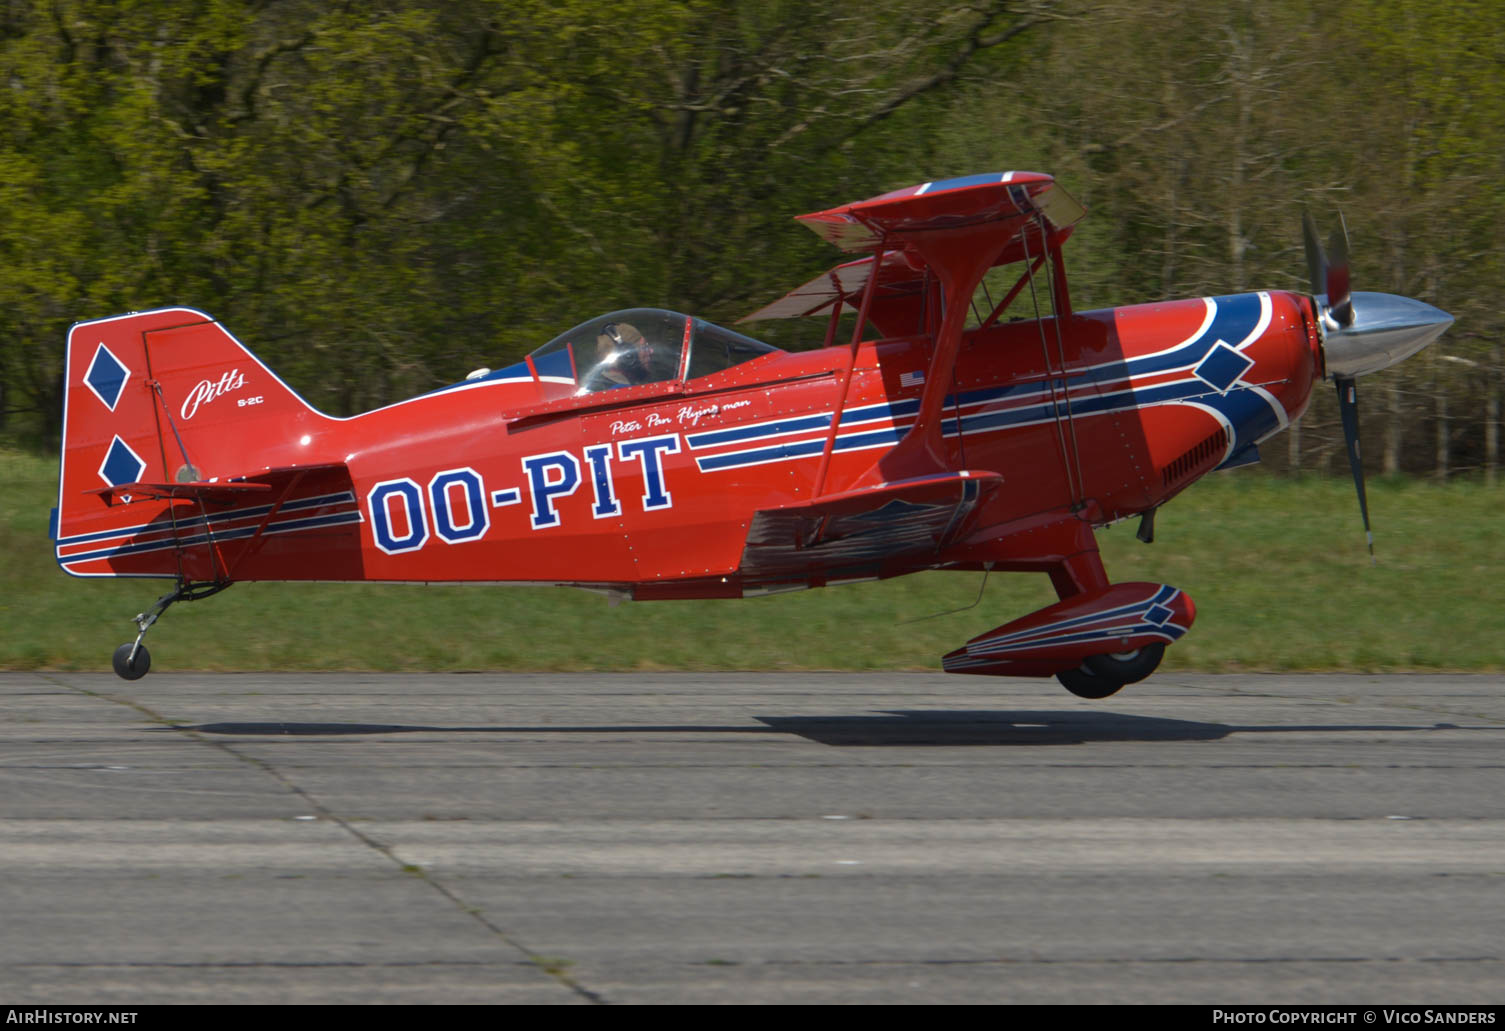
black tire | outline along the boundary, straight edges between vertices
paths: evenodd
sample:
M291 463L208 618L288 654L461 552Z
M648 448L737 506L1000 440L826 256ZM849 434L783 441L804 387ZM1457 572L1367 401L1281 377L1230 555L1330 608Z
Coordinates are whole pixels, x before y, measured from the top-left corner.
M137 648L134 662L130 661L133 643L125 643L115 650L112 659L113 668L117 675L126 680L131 681L139 679L149 671L151 660L147 648L143 645Z
M1055 676L1066 689L1079 697L1090 699L1101 699L1111 696L1124 686L1122 682L1102 678L1080 667L1075 669L1059 672Z
M1084 663L1086 670L1103 679L1117 682L1121 685L1138 682L1151 675L1160 666L1166 646L1162 643L1154 643L1125 654L1101 654L1088 657Z

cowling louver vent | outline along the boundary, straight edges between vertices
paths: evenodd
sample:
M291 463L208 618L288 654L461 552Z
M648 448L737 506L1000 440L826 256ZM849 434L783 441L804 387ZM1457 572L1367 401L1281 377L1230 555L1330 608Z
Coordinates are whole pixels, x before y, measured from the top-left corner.
M1162 474L1164 485L1169 486L1185 479L1215 456L1220 456L1226 451L1228 440L1226 430L1220 428L1219 430L1189 450L1166 466Z

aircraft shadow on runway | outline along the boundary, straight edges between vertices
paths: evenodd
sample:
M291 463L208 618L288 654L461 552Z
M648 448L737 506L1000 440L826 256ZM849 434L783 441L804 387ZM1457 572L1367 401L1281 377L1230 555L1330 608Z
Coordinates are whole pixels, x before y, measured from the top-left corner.
M1059 711L964 711L890 710L871 715L757 716L758 725L672 724L543 725L523 726L442 726L321 722L227 722L175 727L171 730L241 736L335 736L413 733L539 735L570 734L786 734L833 746L1061 745L1122 741L1145 742L1212 741L1235 733L1366 732L1419 732L1444 730L1505 728L1461 728L1447 722L1427 725L1313 725L1241 726L1103 712Z

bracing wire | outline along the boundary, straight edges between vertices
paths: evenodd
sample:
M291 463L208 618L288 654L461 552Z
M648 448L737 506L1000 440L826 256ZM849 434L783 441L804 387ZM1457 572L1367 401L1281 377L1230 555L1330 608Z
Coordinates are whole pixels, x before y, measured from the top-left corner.
M980 584L977 596L972 603L961 607L930 614L923 616L901 621L895 625L903 626L969 610L975 607L981 602L991 567L990 565L984 568L984 574Z
M1054 330L1062 375L1062 381L1066 396L1066 406L1067 424L1071 439L1072 450L1076 468L1079 475L1081 468L1080 450L1071 409L1070 388L1066 380L1066 363L1062 330L1061 326L1062 320L1059 304L1055 289L1055 261L1059 261L1059 249L1051 266L1053 274L1049 278L1050 301L1052 306ZM1042 237L1045 228L1041 225ZM1083 499L1074 497L1074 501Z
M1068 485L1074 500L1079 495L1073 463L1069 460L1065 435L1061 427L1060 409L1056 393L1056 377L1051 371L1051 361L1048 342L1045 335L1041 314L1033 267L1029 264L1032 260L1028 245L1028 232L1024 231L1020 236L1027 263L1031 298L1035 314L1035 321L1039 335L1051 399L1051 403L1062 462L1066 466ZM1064 364L1061 370L1064 375Z

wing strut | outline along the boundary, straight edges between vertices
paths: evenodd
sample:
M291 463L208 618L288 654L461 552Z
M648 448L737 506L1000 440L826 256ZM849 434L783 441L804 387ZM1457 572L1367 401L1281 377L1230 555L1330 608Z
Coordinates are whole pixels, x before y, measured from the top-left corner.
M1019 294L1026 285L1032 285L1033 277L1047 258L1047 254L1043 254L1033 260L1020 276L1014 285L998 304L993 308L990 314L978 327L976 332L980 333L991 327Z
M850 345L844 376L821 457L812 496L817 498L823 496L826 477L849 391L863 332L867 320L872 298L876 292L879 276L869 276L862 298ZM874 268L881 267L886 247L881 241L874 253ZM839 316L841 305L838 299L828 335L834 335L836 318Z
M839 310L861 282L865 283L857 327L817 478L815 497L822 494L863 331L870 319L889 333L918 314L932 343L915 421L902 439L848 488L865 489L952 472L942 417L947 395L954 390L954 371L973 295L988 268L1023 260L1029 268L1013 292L1014 296L1071 232L1084 210L1045 174L1012 171L934 181L797 218L818 235L847 252L868 252L874 257L842 265L748 318L804 316L831 305ZM1056 264L1052 286L1058 305L1067 305L1062 269ZM1043 237L1038 262L1026 237L1036 231ZM939 319L930 305L931 282L939 286Z
M1066 365L1061 330L1061 315L1053 310L1052 323L1054 327L1062 397L1057 399L1057 376L1052 371L1052 361L1033 273L1038 266L1038 261L1029 269L1030 290L1051 399L1051 406L1062 463L1066 470L1068 486L1073 503L1081 500L1080 454L1071 409L1069 386L1066 382ZM1021 241L1028 253L1028 232L1020 232ZM1056 300L1053 275L1051 295L1053 306ZM1041 261L1049 254L1049 249L1042 251ZM1062 414L1063 406L1065 410L1064 429ZM1070 451L1067 446L1068 434L1070 438ZM1042 240L1045 235L1042 225Z
M910 432L853 485L864 487L947 471L949 467L943 439L942 414L945 398L952 385L954 368L973 292L987 270L994 264L999 230L995 224L985 223L961 227L903 232L905 248L915 252L935 272L941 287L941 317L925 379L917 418Z

